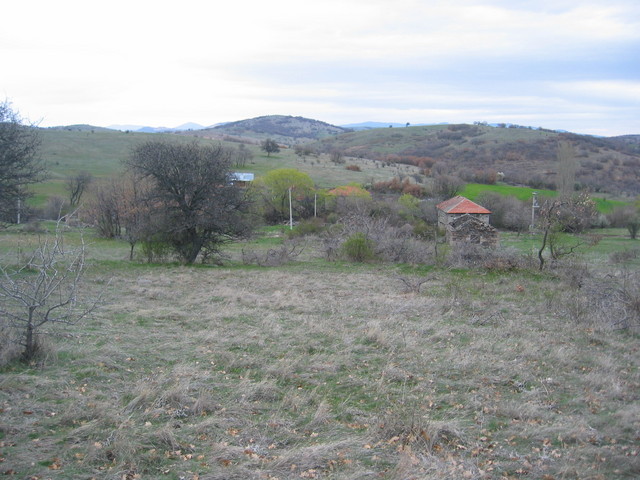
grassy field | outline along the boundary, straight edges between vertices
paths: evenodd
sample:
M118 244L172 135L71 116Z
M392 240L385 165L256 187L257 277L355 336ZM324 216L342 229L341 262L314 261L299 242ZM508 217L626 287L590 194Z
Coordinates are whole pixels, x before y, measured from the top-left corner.
M171 134L155 134L97 130L69 130L43 129L41 155L48 168L48 180L33 186L34 197L29 200L32 206L44 206L50 196L66 197L65 183L66 179L83 171L88 171L97 179L119 175L123 170L123 161L128 158L134 146L146 141L162 139L169 141L193 141L194 137ZM297 156L292 149L284 148L278 153L268 156L255 145L245 145L253 153L253 159L238 171L251 172L259 176L275 168L295 168L310 175L319 188L330 188L351 183L371 184L397 177L402 178L420 173L416 167L400 164L390 166L382 162L360 158L347 158L345 164L334 164L326 154L302 158ZM525 201L530 200L532 192L537 191L543 196L554 196L556 192L506 185L488 185L468 183L461 194L473 200L483 191L492 191L505 195L510 195ZM390 141L399 136L409 142L415 140L412 136L419 135L426 131L439 131L447 126L429 126L404 129L378 129L367 132L358 132L358 135L371 135L371 140L383 146L388 143L396 149L397 145ZM486 128L499 141L506 132L511 136L521 134L527 136L548 136L549 132L512 129ZM604 214L609 213L617 206L622 206L626 202L594 196L599 211ZM227 141L198 138L202 142L221 143L233 149L237 148L237 143ZM357 165L361 171L346 170L347 165ZM343 137L348 140L352 134L347 134Z
M557 196L557 192L552 190L536 189L526 187L506 185L490 185L474 183L467 183L460 194L474 201L481 193L488 192L493 192L508 196L512 196L522 201L531 201L533 192L540 194L539 202L543 202L545 198L549 198ZM615 207L622 207L629 204L629 202L611 199L601 196L594 195L592 198L596 205L598 212L605 214L611 213Z
M225 267L129 264L126 243L88 239L92 263L83 292L90 296L102 291L105 300L92 318L48 337L46 361L28 366L13 362L0 369L0 471L15 478L104 479L288 479L292 478L371 479L631 479L640 477L640 384L638 331L617 329L615 304L605 308L594 300L611 275L632 279L633 270L607 261L612 249L633 250L638 244L610 230L599 245L567 266L539 272L533 267L504 272L458 268L327 262L310 246L304 259L271 269L244 265L236 259L240 246L231 247ZM13 231L0 235L3 259L10 262L17 245L35 244L38 237ZM535 237L512 235L502 241L526 253L535 245ZM273 229L246 247L267 249L281 241ZM75 232L68 237L70 245L79 239Z
M41 129L42 141L41 156L47 166L48 178L43 182L33 186L34 197L30 200L33 206L43 206L50 196L66 197L65 184L66 179L83 171L89 172L97 179L116 176L123 172L123 161L127 159L135 146L146 141L157 140L188 142L194 141L194 137L171 134L156 134L95 130L79 131L73 130ZM337 165L331 162L328 155L310 156L301 160L292 149L283 148L279 153L268 156L255 145L246 145L253 155L253 159L239 171L254 173L258 176L276 168L296 168L310 175L319 187L328 188L353 182L362 184L391 179L395 176L417 173L417 168L401 165L391 167L364 159L349 159L345 165ZM237 148L237 143L219 140L198 138L197 141L219 143L233 149ZM361 171L346 170L346 165L356 165L360 167Z

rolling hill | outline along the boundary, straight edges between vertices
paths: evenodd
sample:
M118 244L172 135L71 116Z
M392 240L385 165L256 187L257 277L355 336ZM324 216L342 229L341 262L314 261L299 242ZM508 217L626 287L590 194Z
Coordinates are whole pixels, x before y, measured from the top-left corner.
M77 125L42 129L42 156L49 166L50 181L36 188L41 195L63 194L64 177L85 169L97 177L107 177L121 171L122 160L127 157L135 144L151 139L162 138L178 141L189 141L193 135L201 141L220 142L234 149L242 141L253 153L254 159L247 169L259 175L273 168L297 168L310 174L319 185L334 186L351 182L368 183L416 173L459 175L466 182L482 182L484 178L501 171L506 184L553 189L558 167L557 150L559 142L570 142L574 149L576 165L576 182L594 192L624 197L640 195L640 135L603 138L539 129L482 125L427 125L352 131L319 121L299 117L276 115L234 122L206 129L163 134L155 133L125 132L86 125ZM276 156L262 158L259 142L270 137L285 146L304 144L319 154L340 150L348 157L347 164L357 164L361 172L347 171L344 166L330 162L327 155L307 158L297 156L292 148L285 148Z
M182 133L213 138L231 137L241 139L259 141L268 138L287 145L309 142L346 133L348 129L336 126L320 121L297 116L271 115L227 123L195 132L184 132Z
M391 163L403 163L427 166L430 172L456 174L466 181L478 181L497 172L504 174L504 181L511 184L523 184L537 188L554 188L558 169L557 151L560 142L568 142L573 146L578 186L587 188L594 192L606 192L617 195L640 195L640 135L605 138L539 129L460 124L456 125L437 125L396 128L384 128L351 132L318 141L313 145L317 150L325 152L340 150L347 156L374 159Z

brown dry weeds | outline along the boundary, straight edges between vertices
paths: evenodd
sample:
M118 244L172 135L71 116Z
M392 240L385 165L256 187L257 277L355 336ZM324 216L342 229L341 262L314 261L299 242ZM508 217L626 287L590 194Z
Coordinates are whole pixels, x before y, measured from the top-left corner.
M106 304L92 320L50 340L53 354L43 367L8 366L0 378L0 471L23 478L185 478L189 479L304 478L474 479L523 478L565 479L632 478L640 477L638 340L631 332L614 331L590 317L583 322L563 312L556 293L565 286L556 279L514 274L497 276L439 271L418 292L409 293L392 268L355 268L351 271L292 268L264 269L141 267L118 273L107 287ZM106 288L95 276L95 288Z

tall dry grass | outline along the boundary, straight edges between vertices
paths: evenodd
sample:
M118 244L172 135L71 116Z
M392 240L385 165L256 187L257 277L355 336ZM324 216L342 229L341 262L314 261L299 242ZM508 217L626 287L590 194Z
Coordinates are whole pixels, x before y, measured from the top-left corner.
M106 305L90 320L51 340L55 353L43 367L5 366L0 379L0 471L22 478L183 478L190 479L305 478L472 479L497 478L583 479L640 477L638 337L631 331L618 331L588 311L577 315L568 308L569 282L559 277L519 272L501 274L439 270L417 289L406 289L422 278L390 267L320 268L296 266L277 268L232 268L140 267L117 273L107 286L95 272L93 288L105 288Z

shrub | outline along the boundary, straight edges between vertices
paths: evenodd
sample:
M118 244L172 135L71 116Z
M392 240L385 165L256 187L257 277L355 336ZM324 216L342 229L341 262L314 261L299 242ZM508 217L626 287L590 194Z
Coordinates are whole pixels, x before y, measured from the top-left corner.
M527 259L516 250L507 248L495 249L489 248L474 244L464 244L453 248L448 257L446 262L449 267L458 268L476 268L490 271L503 272L516 270L527 266Z
M362 232L357 232L352 235L342 244L341 249L342 254L348 259L352 261L359 262L371 261L375 258L373 242Z
M53 196L47 199L47 203L43 212L44 219L54 220L58 220L68 212L67 204L66 200L62 197L58 196Z
M392 231L386 231L376 243L375 251L376 257L380 258L387 262L395 263L416 264L424 264L429 262L433 256L433 251L430 245L425 242L412 237L411 235L394 235Z
M169 256L171 252L171 248L166 242L158 240L148 239L141 242L142 248L142 253L144 257L148 263L161 262L166 260Z
M361 172L361 168L357 165L349 165L345 167L348 170L352 171Z
M570 289L550 306L555 309L559 314L567 316L570 320L600 328L620 330L624 329L633 330L640 328L640 275L636 272L623 271L614 275L610 274L603 277L598 277L582 274L579 285L569 281Z
M292 261L300 255L304 249L304 245L297 241L291 240L284 243L278 248L269 249L265 251L249 250L242 249L242 259L243 263L248 265L251 264L266 267L273 267L283 265L291 261Z
M294 229L287 231L287 236L290 238L302 237L308 235L313 235L321 233L325 229L323 220L317 217L315 217L310 219L304 220L297 224Z
M623 264L633 260L640 257L640 249L636 248L611 253L609 259L612 263L617 264Z

